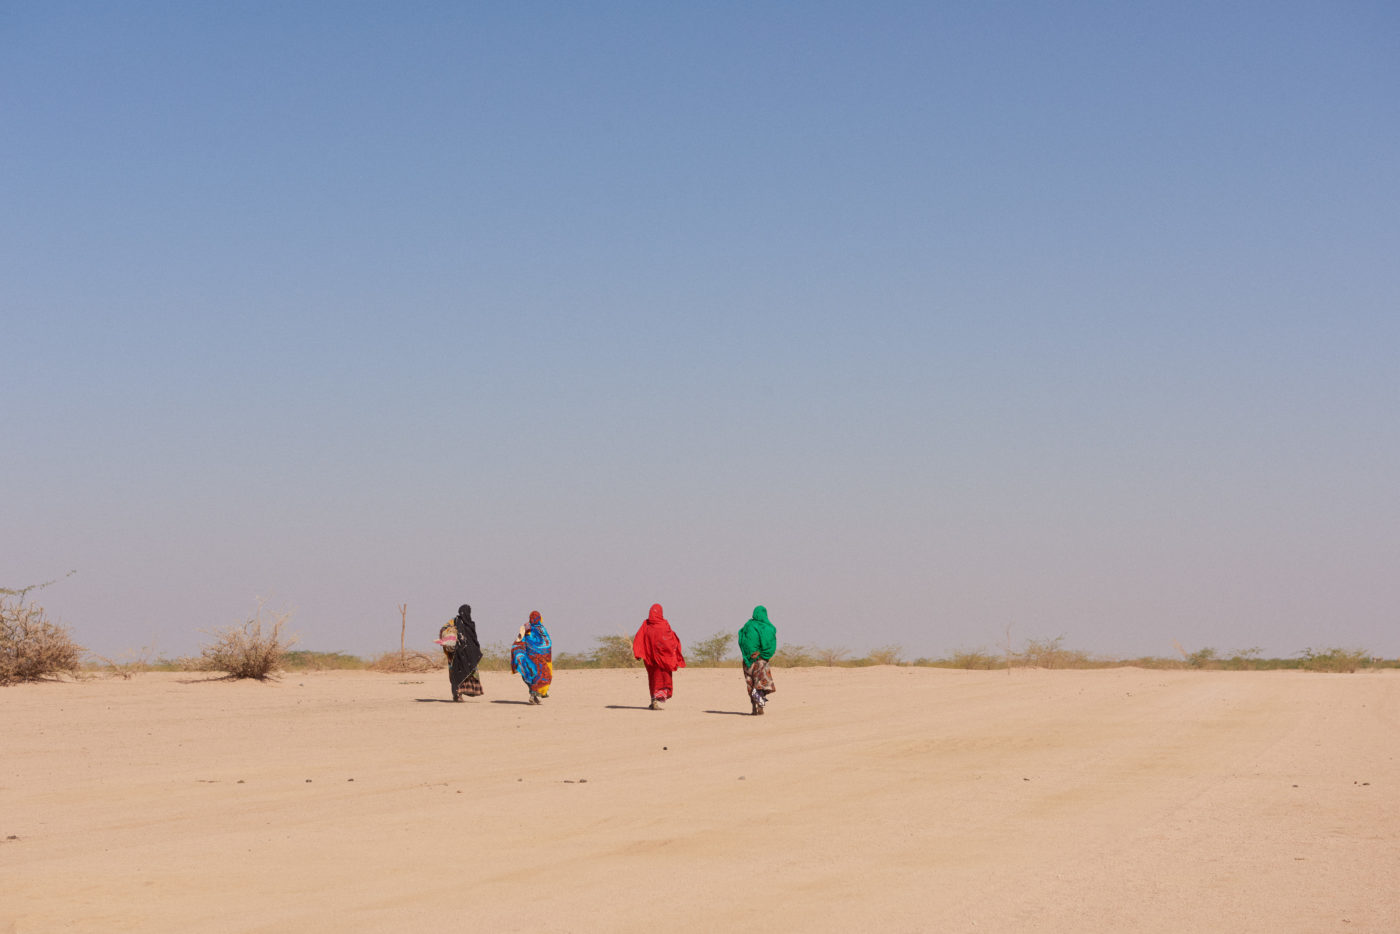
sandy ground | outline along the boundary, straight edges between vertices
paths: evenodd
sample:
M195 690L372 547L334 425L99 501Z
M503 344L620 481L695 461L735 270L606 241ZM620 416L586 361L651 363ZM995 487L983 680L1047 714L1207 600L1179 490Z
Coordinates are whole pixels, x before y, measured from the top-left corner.
M0 688L0 932L683 931L1400 932L1400 673L1073 671L976 672L874 668L781 670L768 716L749 717L738 670L682 670L669 710L646 711L644 674L636 671L561 671L546 707L525 706L523 686L509 674L484 673L487 696L452 705L443 674L292 673L276 683L201 682L170 674Z

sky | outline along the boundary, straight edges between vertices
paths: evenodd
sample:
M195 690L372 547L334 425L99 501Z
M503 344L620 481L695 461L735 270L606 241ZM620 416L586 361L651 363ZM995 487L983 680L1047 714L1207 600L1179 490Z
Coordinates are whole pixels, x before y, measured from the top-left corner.
M409 647L426 648L460 603L472 604L483 642L504 642L538 609L562 651L589 652L597 636L632 632L658 601L685 643L737 628L763 603L785 643L863 651L898 644L909 659L1041 638L1115 657L1256 648L1273 657L1331 645L1400 656L1400 7L1388 2L882 2L18 3L0 4L0 218L0 587L59 581L31 595L93 652L183 655L257 609L287 613L301 648L369 655L397 648L405 605Z

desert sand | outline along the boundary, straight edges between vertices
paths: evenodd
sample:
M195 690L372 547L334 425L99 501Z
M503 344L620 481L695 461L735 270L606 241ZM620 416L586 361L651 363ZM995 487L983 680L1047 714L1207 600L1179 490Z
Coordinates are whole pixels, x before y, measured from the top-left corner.
M780 670L768 715L751 717L737 669L682 670L669 709L649 712L641 671L561 671L545 706L527 707L524 687L510 674L484 672L485 697L449 703L445 674L291 673L273 683L201 681L177 673L0 688L0 932L362 932L422 931L707 932L711 931L1248 932L1400 932L1400 671L1335 675L1289 672L1040 671L982 672L886 667Z

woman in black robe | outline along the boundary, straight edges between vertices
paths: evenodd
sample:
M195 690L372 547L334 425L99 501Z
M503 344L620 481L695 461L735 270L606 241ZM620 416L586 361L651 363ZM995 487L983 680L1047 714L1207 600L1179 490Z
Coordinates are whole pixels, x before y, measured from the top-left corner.
M480 696L484 693L477 670L483 655L469 605L462 605L457 616L449 625L455 630L455 644L450 648L444 645L449 661L448 671L453 701L460 701L463 696Z

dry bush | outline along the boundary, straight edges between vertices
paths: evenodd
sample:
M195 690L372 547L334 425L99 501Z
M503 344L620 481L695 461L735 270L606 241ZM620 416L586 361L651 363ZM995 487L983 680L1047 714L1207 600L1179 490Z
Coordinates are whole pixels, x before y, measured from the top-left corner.
M849 649L842 647L819 647L812 650L811 655L820 664L831 667L841 663L849 657L851 653ZM795 649L802 649L798 645Z
M416 651L382 653L369 663L369 670L390 673L421 673L437 670L446 666L448 659L440 652L433 654Z
M874 665L900 665L903 655L903 647L897 643L878 647L870 651L868 657Z
M370 670L391 673L423 673L442 669L448 667L448 659L441 649L424 653L416 650L386 652L376 657L369 665ZM478 671L508 671L510 667L510 646L503 642L495 642L482 645L482 658L478 665Z
M511 667L511 645L503 642L488 643L482 646L482 658L478 666L478 670L485 671L509 671Z
M772 666L780 668L809 667L817 664L818 659L806 646L798 644L780 644L771 661ZM817 652L823 651L818 648Z
M1257 647L1242 649L1237 649L1233 651L1230 657L1224 660L1224 667L1231 670L1253 670L1259 667L1262 649Z
M197 671L222 672L231 678L265 680L285 667L287 650L295 642L295 638L284 638L282 631L290 617L290 613L270 613L271 619L265 619L264 607L260 603L253 617L242 624L208 632L216 641L202 648L200 656L190 660L189 668Z
M1178 670L1186 667L1187 663L1183 660L1153 656L1141 656L1136 658L1123 660L1122 665L1126 667L1134 667L1152 670Z
M20 591L7 591L0 595L0 685L45 679L61 674L75 674L79 669L84 650L73 641L67 629L47 620L44 609L35 603L25 603L24 596L30 588Z
M1036 667L1053 668L1064 637L1060 635L1052 639L1032 639L1026 641L1025 648L1019 653L1022 663L1027 666Z
M1001 667L1005 664L1004 659L993 655L982 648L968 650L959 650L953 653L949 660L951 667L961 669L991 670Z
M1088 654L1081 650L1064 648L1062 644L1065 636L1061 635L1052 639L1028 640L1024 649L1019 655L1026 666L1052 669L1057 668L1074 668L1101 667L1101 663L1094 662Z

